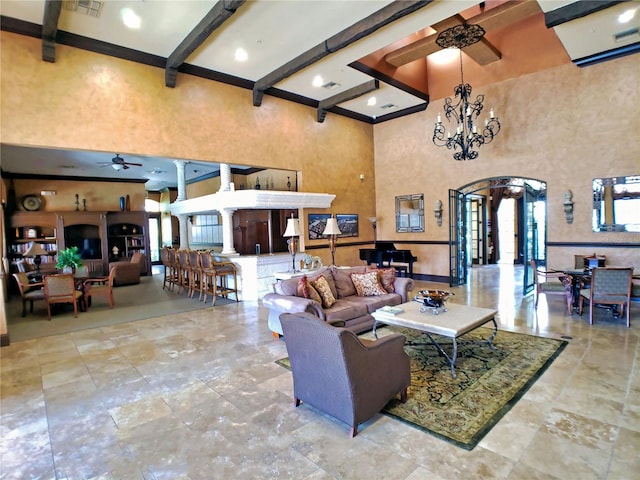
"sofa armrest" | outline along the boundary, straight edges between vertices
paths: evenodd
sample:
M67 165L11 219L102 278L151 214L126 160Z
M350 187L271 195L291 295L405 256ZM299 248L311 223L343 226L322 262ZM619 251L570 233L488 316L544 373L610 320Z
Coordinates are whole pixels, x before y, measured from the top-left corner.
M271 310L283 313L291 313L308 312L318 317L323 320L325 320L325 316L321 305L314 300L301 297L291 296L287 296L273 293L269 293L264 296L262 300L263 305Z
M396 277L394 281L394 286L395 292L401 295L402 299L402 303L405 303L409 301L409 293L414 287L414 279L407 277Z

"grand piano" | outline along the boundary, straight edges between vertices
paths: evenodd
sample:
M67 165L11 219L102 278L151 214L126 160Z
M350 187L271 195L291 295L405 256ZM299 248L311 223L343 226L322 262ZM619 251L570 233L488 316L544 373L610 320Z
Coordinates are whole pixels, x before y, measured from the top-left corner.
M413 263L417 261L417 257L413 256L410 250L406 249L402 250L396 249L392 242L380 242L376 241L374 249L359 249L360 259L367 262L368 265L375 264L380 268L387 266L394 266L397 268L399 264L408 264L408 276L413 278Z

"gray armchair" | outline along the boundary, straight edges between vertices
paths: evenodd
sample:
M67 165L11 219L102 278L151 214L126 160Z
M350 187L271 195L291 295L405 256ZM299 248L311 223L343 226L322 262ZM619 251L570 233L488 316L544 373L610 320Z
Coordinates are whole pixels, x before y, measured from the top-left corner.
M393 333L376 341L363 340L347 329L335 327L308 313L292 313L284 313L280 317L293 376L294 404L296 408L302 401L350 425L352 438L357 434L358 425L364 422L380 411L395 395L400 394L403 404L407 398L407 388L410 383L410 360L404 350L405 336Z

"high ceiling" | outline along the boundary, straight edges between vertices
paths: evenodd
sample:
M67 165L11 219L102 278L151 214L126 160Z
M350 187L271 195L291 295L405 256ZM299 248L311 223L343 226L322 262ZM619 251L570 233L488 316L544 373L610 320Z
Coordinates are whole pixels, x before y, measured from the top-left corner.
M453 88L459 81L460 59L456 52L450 60L435 42L438 33L454 25L469 23L481 25L487 33L481 41L463 49L465 80L477 87L571 62L584 66L619 54L621 48L638 51L640 12L627 23L619 23L619 14L640 7L639 1L628 2L544 0L509 1L429 0L415 2L323 0L224 0L135 0L109 1L81 0L63 2L58 14L55 0L1 1L2 29L43 38L43 55L55 62L57 43L86 48L165 68L166 88L180 88L181 76L190 73L231 83L247 89L247 103L259 108L264 95L275 95L318 108L317 121L331 121L331 114L346 115L372 124L426 109L430 101L452 95ZM92 152L44 151L2 144L2 171L11 173L148 179L147 190L175 185L175 168L170 159L132 158L125 152ZM116 153L142 166L118 171L98 164L111 161ZM216 164L193 164L191 168L202 174L219 169ZM125 25L126 19L133 20L133 26ZM153 174L160 169L167 174ZM244 61L236 56L245 53Z

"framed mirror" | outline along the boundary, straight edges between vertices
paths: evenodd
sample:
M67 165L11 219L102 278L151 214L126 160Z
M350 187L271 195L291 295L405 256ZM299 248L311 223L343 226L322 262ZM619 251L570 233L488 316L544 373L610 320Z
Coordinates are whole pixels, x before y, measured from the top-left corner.
M640 232L640 189L640 175L606 178L594 178L593 183L593 209L592 224L594 232Z
M396 196L396 232L424 232L424 198L423 194L413 194L415 195Z

